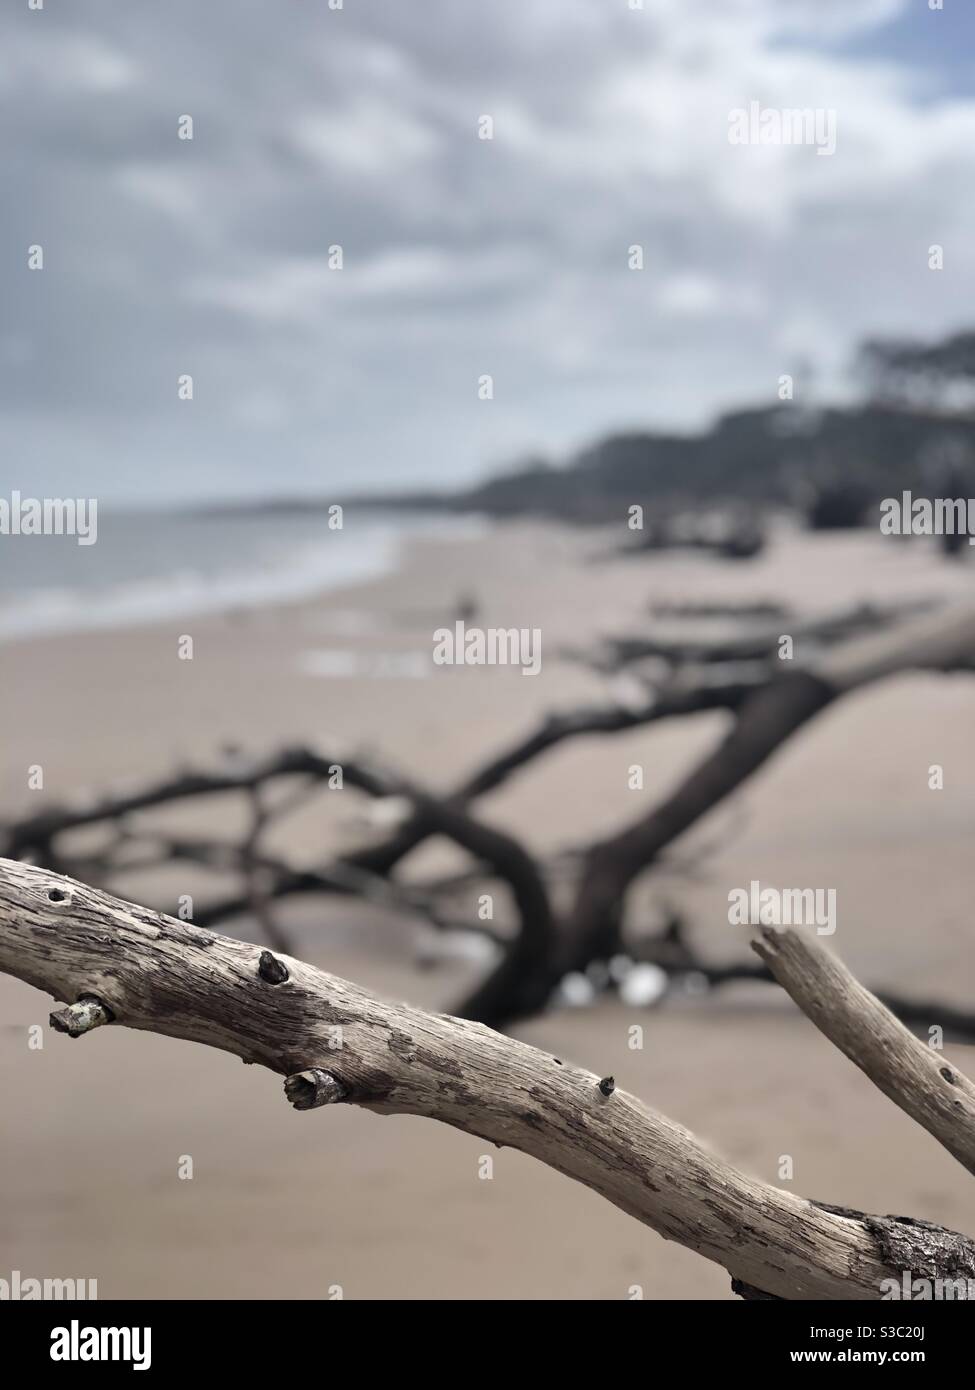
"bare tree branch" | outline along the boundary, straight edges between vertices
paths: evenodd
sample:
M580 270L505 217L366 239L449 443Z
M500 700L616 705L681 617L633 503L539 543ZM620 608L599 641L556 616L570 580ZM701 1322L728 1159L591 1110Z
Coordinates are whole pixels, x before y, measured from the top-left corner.
M841 612L803 619L792 616L788 621L719 638L697 638L685 636L678 639L648 637L642 634L605 638L590 662L595 668L606 671L618 671L635 662L655 658L675 666L760 661L771 663L776 657L779 643L785 632L798 644L818 649L867 633L873 633L931 606L921 601L883 609L867 602Z
M567 971L584 967L590 959L608 956L618 949L625 893L634 879L674 840L761 767L795 731L840 696L901 671L970 669L975 656L975 605L966 604L899 624L880 636L841 643L813 668L781 676L751 695L742 706L735 724L721 744L652 812L590 850L564 933L560 934L561 951L544 974L522 985L523 997L542 1003ZM498 1025L504 1017L487 1020Z
M661 688L652 691L644 702L634 706L612 703L551 714L537 728L470 774L446 797L448 801L462 805L499 787L513 774L544 753L573 738L621 733L671 718L720 709L736 710L756 686L756 675L738 667L714 676L699 670L685 671ZM401 860L433 833L431 825L418 814L382 844L369 846L346 857L345 861L375 873L389 874Z
M793 930L761 927L751 944L782 986L821 1032L867 1075L882 1092L937 1139L969 1171L975 1174L975 1085L956 1067L948 1064L940 1052L921 1042L816 939Z
M705 1150L690 1134L597 1074L569 1065L476 1023L382 1002L359 987L288 957L276 960L252 945L211 934L27 864L0 860L0 968L68 1003L73 1035L81 1036L98 1022L154 1031L223 1049L285 1076L287 1097L298 1110L351 1102L382 1114L402 1113L434 1117L495 1144L519 1149L589 1187L663 1235L726 1267L742 1288L781 1298L877 1300L884 1280L898 1281L915 1256L930 1261L937 1229L938 1275L949 1279L975 1274L975 1245L962 1236L923 1225L826 1208L748 1177Z

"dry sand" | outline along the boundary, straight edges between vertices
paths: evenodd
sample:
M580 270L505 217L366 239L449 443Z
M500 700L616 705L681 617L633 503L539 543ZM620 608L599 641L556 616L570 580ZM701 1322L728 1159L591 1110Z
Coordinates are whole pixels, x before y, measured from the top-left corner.
M593 1298L730 1297L728 1275L523 1155L493 1149L494 1180L478 1179L483 1142L421 1119L373 1117L350 1108L308 1115L289 1110L277 1078L212 1050L110 1028L74 1044L47 1031L43 1050L28 1050L27 1025L47 1022L48 998L0 976L0 1275L97 1278L100 1297L326 1297L339 1284L348 1298ZM441 788L552 708L607 694L605 684L558 651L638 622L649 600L777 600L815 609L969 591L973 576L922 546L903 548L866 535L798 537L750 563L729 566L693 556L587 564L595 540L551 527L513 525L477 540L414 543L398 573L306 604L1 646L4 816L78 790L139 781L234 742L256 752L303 739L369 749ZM975 806L974 686L968 678L906 677L853 697L819 719L677 848L680 860L717 839L698 876L662 870L643 885L633 917L650 923L663 900L685 911L702 948L721 960L744 955L740 936L727 923L727 891L755 878L782 886L836 887L839 925L833 944L866 982L967 1005L975 994L970 827ZM562 1010L519 1026L518 1035L606 1074L690 1128L733 1162L775 1183L781 1154L794 1158L794 1189L815 1198L881 1212L901 1212L975 1232L971 1177L877 1091L774 990L756 986L641 1012L607 1000L593 1010ZM609 740L574 743L522 773L480 808L545 853L601 833L645 810L723 730L724 716L708 715ZM415 928L339 900L294 909L301 954L384 993L447 1008L479 967L454 959L426 972L415 968ZM478 595L481 624L542 628L543 672L535 679L507 669L432 669L431 636L461 592ZM289 851L310 858L363 837L360 800L349 791L322 821L301 817L288 830ZM170 911L179 891L199 891L198 875L143 884ZM192 816L218 834L233 824L221 805ZM44 765L45 792L26 791L26 767ZM436 846L414 857L411 872L448 859ZM961 1068L975 1073L975 1048L949 1048ZM945 765L945 790L928 791L927 767ZM627 790L627 768L645 766L645 791ZM194 636L194 661L176 659L179 634ZM644 1050L627 1047L632 1022L645 1026ZM193 1156L193 1180L176 1177L181 1155Z

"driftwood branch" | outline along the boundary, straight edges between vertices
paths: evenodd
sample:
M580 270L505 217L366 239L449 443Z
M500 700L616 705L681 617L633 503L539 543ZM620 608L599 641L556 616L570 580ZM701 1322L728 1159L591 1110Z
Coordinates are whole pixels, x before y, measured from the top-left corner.
M760 662L774 664L781 636L787 633L803 652L807 648L817 652L838 642L883 629L931 605L916 602L884 609L868 604L860 604L849 610L806 619L792 617L786 622L754 628L729 636L703 639L684 635L680 639L639 635L605 638L596 651L585 659L595 669L613 673L642 660L659 660L675 667L727 663Z
M511 1145L584 1184L651 1228L726 1267L743 1290L789 1299L877 1299L884 1280L900 1281L903 1269L932 1258L932 1227L900 1224L892 1246L890 1229L895 1220L827 1208L753 1179L712 1155L684 1130L597 1074L569 1065L476 1023L382 1002L359 987L288 957L267 959L268 952L127 903L34 866L0 859L0 969L92 1015L97 1004L108 1022L212 1045L283 1075L288 1099L299 1110L350 1102L382 1114L401 1113L433 1117L500 1146ZM942 1278L968 1278L975 1269L975 1246L964 1237L938 1229L938 1270Z
M615 702L552 713L539 726L466 776L444 799L461 806L502 786L511 776L561 744L580 737L614 735L673 718L715 710L736 710L756 686L756 676L739 670L718 676L696 669L682 673L631 706ZM414 849L434 833L435 826L420 811L386 840L350 854L344 862L376 874L387 875Z
M751 944L778 981L821 1032L849 1058L890 1099L937 1139L969 1171L975 1174L975 1085L955 1067L946 1062L941 1052L921 1042L816 939L796 931L760 927Z
M807 670L795 671L772 680L745 700L728 735L658 807L614 836L593 846L586 859L575 899L560 937L560 951L542 974L522 984L522 997L541 1007L566 971L583 968L590 959L607 957L619 948L624 898L634 879L654 862L664 850L768 761L791 735L840 697L885 677L911 670L970 670L975 659L975 604L951 606L935 615L912 619L874 637L841 643ZM494 1023L506 1021L503 1015L487 1020Z
M520 927L507 948L499 989L515 988L523 967L534 973L541 957L553 951L554 922L541 870L527 850L508 834L477 821L461 800L435 798L398 775L364 760L297 746L257 760L233 754L215 769L189 769L145 787L104 798L77 798L0 829L0 845L8 856L28 857L60 870L69 862L54 844L58 835L103 822L117 827L116 846L140 838L162 847L163 854L138 866L177 859L240 872L244 885L242 894L197 913L197 925L211 926L233 913L250 912L261 924L272 946L283 951L289 943L270 909L272 901L292 893L316 891L353 892L391 908L416 914L424 908L419 896L384 883L378 873L350 859L320 870L296 869L275 862L260 846L274 816L293 807L293 799L272 810L263 795L269 784L281 778L306 779L298 794L307 799L310 783L327 784L336 769L341 768L343 783L373 798L402 800L424 828L420 838L440 833L473 856L510 887ZM241 845L166 835L153 829L136 838L125 827L127 817L193 796L243 793L250 803L251 825ZM110 851L94 857L102 876L117 866ZM435 907L427 915L434 925L444 926ZM84 859L75 869L82 872L92 862Z

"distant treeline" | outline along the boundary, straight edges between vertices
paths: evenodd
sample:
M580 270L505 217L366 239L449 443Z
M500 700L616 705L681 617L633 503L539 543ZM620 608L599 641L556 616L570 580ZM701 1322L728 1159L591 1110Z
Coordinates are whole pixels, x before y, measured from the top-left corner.
M637 431L613 435L580 452L565 466L534 459L480 485L450 494L429 491L352 500L420 510L475 511L495 516L539 515L586 522L609 521L634 503L679 509L686 505L743 503L791 506L804 511L815 526L854 525L882 498L905 490L949 496L975 493L975 332L964 332L931 345L907 339L865 341L852 369L863 385L864 402L850 407L811 407L796 400L725 414L706 432L694 435Z
M890 493L960 484L971 476L975 450L975 419L935 410L873 403L850 409L803 410L794 404L742 411L722 417L709 432L695 436L634 432L611 436L580 453L564 468L536 461L467 490L451 494L419 493L384 499L388 503L424 510L475 511L495 516L540 515L586 522L605 522L635 503L679 507L684 504L745 502L797 507L822 524L855 524L858 515Z

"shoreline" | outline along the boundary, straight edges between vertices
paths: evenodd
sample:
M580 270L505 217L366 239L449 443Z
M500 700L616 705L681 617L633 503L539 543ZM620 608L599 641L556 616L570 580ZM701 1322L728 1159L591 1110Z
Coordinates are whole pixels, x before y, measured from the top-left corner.
M484 533L488 523L475 519L369 517L359 529L330 531L326 523L313 532L298 530L291 546L290 525L307 522L307 517L266 518L257 512L238 517L144 513L133 516L119 512L110 519L116 524L137 521L165 559L165 528L205 524L192 552L160 572L122 574L109 560L98 583L83 567L99 560L98 554L73 556L66 537L28 537L34 546L61 545L62 582L20 587L7 583L8 596L0 606L0 644L105 631L127 632L182 619L186 622L320 600L327 596L397 573L409 545L453 540ZM246 545L256 540L274 551L273 563L250 563ZM210 553L228 551L236 530L240 534L240 547L209 572ZM35 548L31 558L36 565L43 555Z

